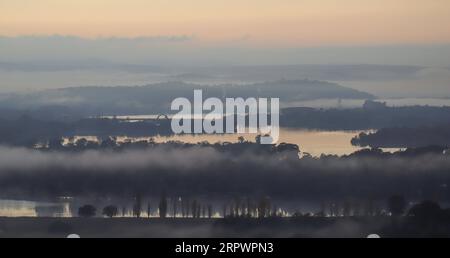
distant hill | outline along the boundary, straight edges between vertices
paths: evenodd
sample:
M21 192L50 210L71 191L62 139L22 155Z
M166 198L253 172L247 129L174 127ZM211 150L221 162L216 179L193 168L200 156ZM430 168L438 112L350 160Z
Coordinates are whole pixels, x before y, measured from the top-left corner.
M114 114L118 115L137 114L166 113L170 110L170 102L177 97L184 97L193 99L193 89L202 89L204 93L204 98L211 97L223 98L228 97L241 97L245 98L252 97L277 97L282 102L286 103L304 100L325 99L371 99L375 97L367 93L344 87L335 83L311 80L280 80L278 81L240 85L225 84L213 85L203 85L180 82L167 82L141 86L97 87L80 87L49 90L25 94L12 94L0 96L0 108L33 109L47 107L68 107L81 113L87 115Z

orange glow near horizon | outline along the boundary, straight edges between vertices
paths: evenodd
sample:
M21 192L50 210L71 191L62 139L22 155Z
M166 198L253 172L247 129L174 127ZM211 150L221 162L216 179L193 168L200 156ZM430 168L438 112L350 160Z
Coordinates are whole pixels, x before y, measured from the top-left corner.
M446 0L301 0L229 0L225 1L213 0L126 0L1 0L0 5L0 35L8 36L29 35L49 35L56 34L86 37L120 37L193 35L198 44L222 44L277 46L363 45L388 44L441 44L450 42L450 32L447 27L450 22L450 1Z

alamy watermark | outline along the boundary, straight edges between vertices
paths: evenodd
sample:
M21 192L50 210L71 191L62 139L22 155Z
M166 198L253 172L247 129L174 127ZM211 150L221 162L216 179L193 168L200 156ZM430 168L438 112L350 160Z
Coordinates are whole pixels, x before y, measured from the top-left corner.
M172 131L176 134L193 134L191 133L199 134L203 133L210 134L232 134L236 133L240 134L244 133L257 134L261 135L259 143L264 144L273 144L277 142L279 138L279 98L270 98L270 110L269 107L269 100L266 98L248 98L244 100L243 98L226 98L224 104L221 99L213 97L203 100L203 94L202 90L194 90L194 100L193 104L188 98L177 98L172 101L171 111L180 111L172 117L171 125ZM270 118L270 124L267 122Z

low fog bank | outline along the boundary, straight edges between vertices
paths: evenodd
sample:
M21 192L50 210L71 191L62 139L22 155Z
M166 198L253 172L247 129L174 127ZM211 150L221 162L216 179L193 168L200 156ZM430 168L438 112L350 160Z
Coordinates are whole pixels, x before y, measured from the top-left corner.
M175 220L167 219L141 219L119 218L110 219L96 218L64 218L0 218L1 228L0 237L21 237L25 235L35 237L65 237L72 232L76 232L83 237L93 237L114 238L118 237L173 238L226 238L230 237L247 238L309 237L321 238L340 237L360 237L365 238L370 234L376 232L385 237L392 236L392 232L387 231L392 223L390 217L367 218L324 218L305 217L293 219L289 218L268 219L264 220L238 219L219 220L215 219L185 219L179 218ZM399 236L411 237L412 231L407 233Z
M281 200L325 201L349 198L383 200L393 194L401 194L412 200L430 199L447 202L450 195L448 188L450 181L450 156L430 154L412 158L365 158L361 157L345 158L330 157L321 159L305 158L298 160L278 155L258 155L247 153L237 157L206 147L197 147L175 150L164 147L148 150L115 152L105 151L91 151L72 153L44 152L29 149L0 147L0 198L32 198L64 196L131 196L139 192L146 196L158 196L164 191L173 196L220 196L224 198L236 196L268 196Z

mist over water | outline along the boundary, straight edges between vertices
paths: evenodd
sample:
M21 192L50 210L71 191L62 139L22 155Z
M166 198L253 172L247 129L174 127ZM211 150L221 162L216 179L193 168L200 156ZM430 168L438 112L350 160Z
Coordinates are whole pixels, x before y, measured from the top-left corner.
M434 196L437 188L441 193L442 201L446 199L450 177L446 172L450 161L445 155L429 155L410 158L393 158L381 160L377 158L315 159L287 160L279 156L246 153L236 156L218 152L211 148L200 148L194 147L176 150L161 148L143 151L106 152L96 151L89 151L78 153L65 153L43 152L26 149L1 147L0 152L0 184L3 196L27 197L34 196L76 196L91 195L132 196L138 191L150 196L159 196L162 190L176 196L202 196L206 195L229 196L269 196L281 200L305 200L338 199L347 197L384 199L394 193L399 192L418 199ZM27 162L23 162L23 156L27 156Z

